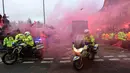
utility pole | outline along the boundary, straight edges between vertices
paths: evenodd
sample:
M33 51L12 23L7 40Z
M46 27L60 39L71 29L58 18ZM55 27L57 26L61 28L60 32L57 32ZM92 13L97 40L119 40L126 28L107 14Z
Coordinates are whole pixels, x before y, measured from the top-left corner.
M44 26L46 24L45 13L45 0L43 0L43 12L44 22Z
M2 0L2 4L3 10L3 14L4 16L5 12L4 0Z

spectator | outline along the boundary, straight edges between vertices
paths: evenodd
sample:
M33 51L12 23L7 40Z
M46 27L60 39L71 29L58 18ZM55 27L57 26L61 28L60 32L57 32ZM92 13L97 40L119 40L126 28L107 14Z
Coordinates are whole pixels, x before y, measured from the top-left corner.
M45 48L46 48L50 47L48 45L48 38L47 40L48 37L44 31L43 30L40 34L40 36L44 44Z
M2 20L2 15L0 13L0 27L2 28L3 25Z
M3 19L6 19L7 17L5 13L3 16Z
M3 29L9 28L7 27L10 26L10 24L9 26L10 22L7 18L6 14L4 14L3 17L3 22L4 26Z
M2 21L2 15L0 13L0 24Z

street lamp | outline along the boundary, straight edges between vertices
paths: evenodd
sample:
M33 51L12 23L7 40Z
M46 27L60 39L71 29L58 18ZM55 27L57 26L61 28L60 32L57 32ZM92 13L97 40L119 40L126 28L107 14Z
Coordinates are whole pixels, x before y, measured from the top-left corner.
M2 4L3 10L3 14L4 16L5 12L4 0L2 0Z
M46 24L45 15L45 1L43 0L43 12L44 22L44 26Z

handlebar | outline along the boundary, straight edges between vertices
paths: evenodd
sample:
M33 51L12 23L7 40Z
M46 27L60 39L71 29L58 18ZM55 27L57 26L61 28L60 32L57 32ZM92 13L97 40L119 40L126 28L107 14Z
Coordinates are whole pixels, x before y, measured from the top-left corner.
M14 41L13 46L17 46L21 44L21 43L25 43L21 40L19 40L15 42Z

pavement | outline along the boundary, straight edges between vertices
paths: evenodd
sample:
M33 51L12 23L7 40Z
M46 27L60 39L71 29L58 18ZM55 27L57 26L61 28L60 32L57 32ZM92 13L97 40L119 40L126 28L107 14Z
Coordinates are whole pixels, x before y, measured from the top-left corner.
M16 64L12 65L7 65L3 64L1 60L0 61L0 73L106 73L130 73L130 51L125 50L117 48L112 46L104 45L100 45L100 48L96 57L94 61L90 61L84 60L84 64L85 64L83 69L79 71L77 71L73 68L72 55L71 45L62 45L62 47L59 43L59 46L52 47L48 48L46 52L44 52L44 56L43 61L31 60L25 61L21 63L22 62L17 62Z

